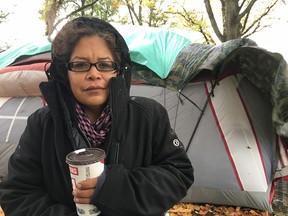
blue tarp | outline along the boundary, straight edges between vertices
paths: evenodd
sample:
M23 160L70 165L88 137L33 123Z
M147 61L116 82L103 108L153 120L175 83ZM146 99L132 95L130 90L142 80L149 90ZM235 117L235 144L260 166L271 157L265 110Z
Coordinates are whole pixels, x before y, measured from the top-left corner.
M4 52L0 53L0 69L5 67L13 63L21 60L26 58L27 57L35 55L42 53L49 52L51 51L51 44L47 38L44 38L37 40L18 46L12 47Z
M174 32L160 29L158 28L141 27L133 28L134 27L120 26L122 27L117 27L127 43L129 48L132 61L147 67L156 73L159 77L163 79L167 77L174 62L177 56L184 46L192 42L189 39ZM0 54L0 69L5 67L13 63L24 59L27 57L51 51L51 44L46 37L38 41L33 41L22 46L13 47Z

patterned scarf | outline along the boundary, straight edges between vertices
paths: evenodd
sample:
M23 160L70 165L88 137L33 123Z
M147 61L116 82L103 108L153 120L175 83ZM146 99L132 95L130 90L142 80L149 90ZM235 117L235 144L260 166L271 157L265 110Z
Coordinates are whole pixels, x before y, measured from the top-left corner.
M81 106L77 103L76 106L76 114L79 128L82 130L90 142L92 146L93 147L97 147L104 143L104 142L109 131L111 127L111 118L110 109L109 105L106 106L99 117L94 124L91 123L87 115Z

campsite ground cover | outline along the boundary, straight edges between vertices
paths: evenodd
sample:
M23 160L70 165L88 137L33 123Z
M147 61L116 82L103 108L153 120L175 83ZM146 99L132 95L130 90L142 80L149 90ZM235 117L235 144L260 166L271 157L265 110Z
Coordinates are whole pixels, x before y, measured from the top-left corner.
M221 206L205 204L198 205L194 204L189 204L179 203L169 210L169 216L225 216L257 216L269 216L273 215L268 213L270 212L257 210L255 209L238 207L226 206Z
M274 213L272 214L266 211L262 211L250 208L237 207L227 206L221 206L205 204L198 205L192 204L188 204L180 203L173 206L174 207L169 210L169 216L273 216L287 216L288 214L288 206L283 205L278 203L273 204Z

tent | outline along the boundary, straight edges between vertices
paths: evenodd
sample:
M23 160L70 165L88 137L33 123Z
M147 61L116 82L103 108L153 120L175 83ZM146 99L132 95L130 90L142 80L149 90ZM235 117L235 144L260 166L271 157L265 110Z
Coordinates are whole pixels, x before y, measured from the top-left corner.
M129 36L124 35L130 49L136 55L131 55L133 63L133 71L131 91L131 95L139 95L153 98L161 103L167 109L171 124L183 143L195 169L195 182L181 202L205 203L249 207L272 212L272 202L276 180L287 178L288 154L287 146L288 142L288 117L287 113L288 69L287 64L281 55L277 53L272 53L257 46L255 42L246 38L234 40L216 46L194 43L179 35L173 36L178 39L167 44L166 39L172 37L170 32L150 31L155 35L133 32L133 39L129 40ZM44 69L46 63L50 61L49 50L28 55L24 53L13 55L12 60L7 53L2 55L6 63L0 70L0 175L4 176L7 172L7 161L16 146L28 115L38 108L46 105L37 87L42 80L46 80ZM156 46L162 52L149 53ZM163 62L158 69L152 66L159 61ZM166 59L166 53L174 53L174 57ZM140 38L143 43L134 43ZM135 56L142 56L140 60ZM184 42L179 45L179 40Z
M191 44L183 48L175 62L167 78L161 82L155 77L145 77L146 72L137 70L135 74L140 77L145 85L133 85L132 94L153 98L163 104L168 111L171 123L184 144L195 169L195 182L182 202L203 203L249 207L273 212L271 203L274 195L274 179L287 176L287 138L287 130L285 130L287 122L287 97L284 93L287 89L288 67L282 56L276 53L271 53L258 47L253 41L246 39L240 39L227 42L216 47L202 44Z

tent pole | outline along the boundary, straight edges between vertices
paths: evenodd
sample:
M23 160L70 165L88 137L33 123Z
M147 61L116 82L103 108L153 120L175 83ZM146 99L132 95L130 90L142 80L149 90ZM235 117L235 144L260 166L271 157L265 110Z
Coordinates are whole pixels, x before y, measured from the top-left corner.
M205 111L208 104L210 98L213 93L214 89L218 83L216 80L214 83L211 81L212 82L212 86L211 90L207 96L207 98L203 107L204 108L199 110L201 110L201 113L197 121L196 125L190 138L188 144L186 148L186 151L187 153L192 142L192 140L197 130L201 120L204 114L204 110Z

